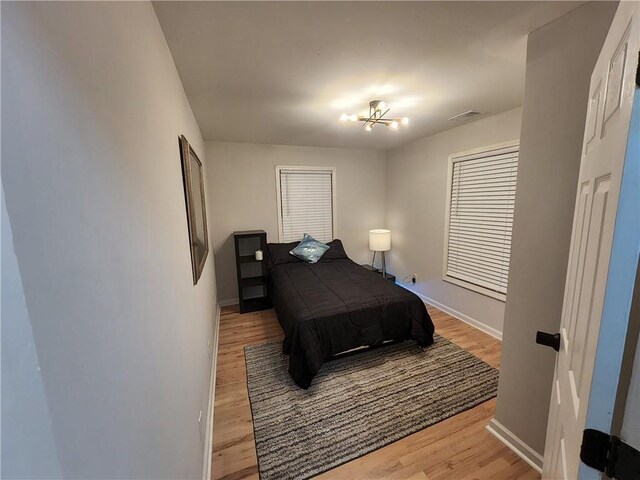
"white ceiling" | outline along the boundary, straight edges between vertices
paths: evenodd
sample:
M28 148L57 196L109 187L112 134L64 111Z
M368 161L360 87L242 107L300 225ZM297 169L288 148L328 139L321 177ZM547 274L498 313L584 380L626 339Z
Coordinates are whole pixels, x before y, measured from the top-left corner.
M471 109L493 114L521 105L523 92L527 33L575 8L579 2L204 2L165 1L153 3L196 118L206 140L279 144L387 149L452 127L462 123L447 121L449 117ZM411 117L410 125L397 131L380 126L368 133L358 124L339 122L341 112L366 114L371 99L383 99L391 108L390 115Z

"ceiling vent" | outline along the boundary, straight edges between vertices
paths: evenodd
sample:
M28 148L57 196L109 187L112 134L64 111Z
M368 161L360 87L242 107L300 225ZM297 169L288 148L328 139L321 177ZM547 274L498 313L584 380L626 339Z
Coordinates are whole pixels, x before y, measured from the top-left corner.
M450 121L465 119L473 117L475 117L482 114L482 112L471 110L464 112L454 116L448 119Z

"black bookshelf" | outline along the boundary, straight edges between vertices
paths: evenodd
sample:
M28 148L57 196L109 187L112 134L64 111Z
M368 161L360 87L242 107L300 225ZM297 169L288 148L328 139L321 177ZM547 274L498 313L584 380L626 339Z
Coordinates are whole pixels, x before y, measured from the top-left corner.
M266 232L261 230L233 232L235 247L240 312L245 313L271 308L267 289L266 244L267 246ZM263 260L256 260L255 253L258 249L263 252Z

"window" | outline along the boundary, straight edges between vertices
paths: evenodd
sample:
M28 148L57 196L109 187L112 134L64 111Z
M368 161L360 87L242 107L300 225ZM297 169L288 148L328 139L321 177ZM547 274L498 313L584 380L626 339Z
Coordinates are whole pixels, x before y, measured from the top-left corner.
M323 167L276 167L276 178L278 214L279 238L281 242L289 242L301 240L305 232L320 241L325 242L333 240L335 233L335 169Z
M516 142L450 156L445 234L444 280L504 301L507 293L509 266L519 147Z

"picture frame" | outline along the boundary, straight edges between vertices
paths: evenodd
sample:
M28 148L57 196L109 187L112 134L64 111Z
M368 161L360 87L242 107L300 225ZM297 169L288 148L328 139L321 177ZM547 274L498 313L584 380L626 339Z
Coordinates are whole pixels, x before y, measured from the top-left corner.
M192 268L193 278L193 284L196 285L202 273L209 252L205 194L203 165L192 147L184 135L180 135L179 140L187 217Z

